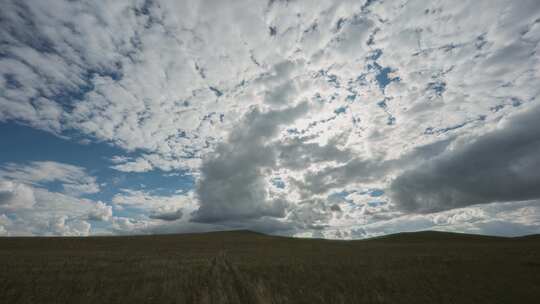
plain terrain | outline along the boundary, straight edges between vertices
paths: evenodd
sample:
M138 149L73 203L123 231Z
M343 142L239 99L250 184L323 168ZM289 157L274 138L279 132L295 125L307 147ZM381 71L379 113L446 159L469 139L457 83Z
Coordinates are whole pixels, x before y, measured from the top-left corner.
M308 303L540 303L540 237L502 238L435 232L403 233L375 239L355 241L337 241L275 237L247 231L195 234L119 237L53 238L0 238L0 302L5 303Z

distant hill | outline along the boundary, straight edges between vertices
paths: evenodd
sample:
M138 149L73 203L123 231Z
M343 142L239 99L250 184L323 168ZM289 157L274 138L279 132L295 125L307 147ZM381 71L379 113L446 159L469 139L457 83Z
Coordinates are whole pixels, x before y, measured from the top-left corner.
M328 241L328 239L314 238L302 238L272 235L250 230L229 230L227 231L220 231L170 234L142 235L93 236L85 237L0 237L0 240L22 240L35 241L47 239L52 240L54 239L59 240L65 239L70 240L81 239L94 240L104 240L109 239L118 241L139 239L154 240L211 240L215 239L226 240L245 239L243 240L256 239L260 240L265 239L297 240L312 241ZM473 234L428 230L427 231L403 232L362 239L350 240L350 242L364 242L379 241L402 242L461 241L493 241L516 240L540 240L540 234L527 235L516 237L508 237Z
M400 242L419 241L493 241L516 240L540 240L540 234L536 234L516 237L508 237L487 235L452 232L428 230L423 231L407 232L402 232L374 237L364 239L350 240L354 242L363 241L396 241ZM238 237L242 236L247 237L251 236L275 238L275 237L284 238L308 240L327 240L318 238L314 239L310 238L301 238L277 236L270 235L250 230L233 230L229 231L224 231L189 234L178 234L178 236L202 236L206 234L215 236L219 235L225 237Z
M495 241L506 240L511 239L506 237L472 234L450 232L436 231L420 231L416 232L404 232L392 234L376 237L365 239L367 241L404 241L408 242L412 241L416 242L417 241Z

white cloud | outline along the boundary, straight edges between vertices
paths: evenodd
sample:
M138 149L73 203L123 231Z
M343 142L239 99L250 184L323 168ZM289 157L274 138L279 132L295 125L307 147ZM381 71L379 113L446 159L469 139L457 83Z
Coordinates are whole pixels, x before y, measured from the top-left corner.
M68 216L61 216L56 218L51 218L48 223L48 229L52 235L73 236L85 236L89 235L91 226L88 222L81 220L68 221Z
M144 221L134 219L126 217L115 217L113 218L112 227L114 232L119 233L136 233L142 230L147 227L147 223Z
M112 207L103 203L104 202L98 201L93 209L88 212L88 220L101 221L108 221L112 218L113 214Z
M77 196L83 194L95 193L99 191L99 186L96 181L96 178L87 174L85 169L78 166L50 161L34 161L24 165L15 163L10 163L0 166L0 178L14 180L32 185L40 185L52 182L60 182L65 193Z
M84 168L55 162L31 162L26 165L10 163L0 168L0 213L3 217L0 226L10 235L89 235L92 231L92 224L87 220L106 222L110 221L113 215L111 207L100 201L96 202L90 199L80 198L80 195L97 192L99 188L94 177L88 175ZM52 182L61 182L63 192L54 192L46 189L46 184Z
M196 207L196 203L192 193L180 194L171 195L171 196L156 195L143 191L138 190L122 189L121 192L115 195L112 200L114 207L120 210L123 210L127 208L135 209L151 218L156 219L164 218L165 219L178 219L182 218L183 210L193 211Z
M4 227L0 225L0 236L8 236L8 232L7 231Z
M4 181L0 180L0 212L4 211L11 211L21 209L27 209L32 207L35 203L35 199L34 194L31 187L27 186L23 184L17 183L10 181Z
M119 171L126 172L146 172L152 170L153 168L152 164L150 162L143 158L137 158L137 159L133 161L125 160L125 162L121 161L117 161L121 163L115 165L110 168L112 168Z
M19 204L8 204L6 209L0 205L0 213L4 213L10 215L10 219L6 222L0 222L0 225L11 235L88 235L94 231L92 225L88 220L108 222L112 219L112 208L103 203L75 197L60 193L52 192L41 188L37 188L27 185L19 184L24 186L25 191L32 193L35 200L31 206L27 206L21 205L22 200L17 201Z

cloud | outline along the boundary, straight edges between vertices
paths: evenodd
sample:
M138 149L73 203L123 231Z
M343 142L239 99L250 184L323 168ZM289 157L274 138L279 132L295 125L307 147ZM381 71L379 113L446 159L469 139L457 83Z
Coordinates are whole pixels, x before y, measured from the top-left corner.
M84 194L89 194L99 192L99 186L96 181L96 178L87 174L85 169L81 167L73 165L50 161L34 161L24 165L15 163L9 163L0 167L0 178L18 181L33 185L42 185L53 182L60 182L64 193L70 194L76 196Z
M531 111L538 102L540 26L538 1L481 0L452 2L404 1L235 1L231 4L213 1L169 0L100 2L59 0L26 2L5 0L0 13L0 122L13 122L46 131L66 139L112 144L127 156L112 158L111 169L143 174L153 170L187 172L198 179L197 195L182 197L120 191L104 207L93 201L82 202L81 197L99 193L100 187L84 168L45 161L0 165L0 179L14 183L0 194L6 207L17 208L12 198L31 190L42 213L55 219L65 214L68 227L78 217L94 226L93 219L105 219L116 232L159 228L155 221L167 229L201 229L256 226L266 230L311 234L310 227L320 227L322 235L346 235L349 224L388 220L407 213L432 212L482 203L537 198L537 193L527 183L537 183L537 176L528 169L536 165L537 146L516 140L537 139L532 131L538 124L527 122L531 129L521 132L508 120L518 111ZM53 197L85 206L98 206L94 214L72 210L67 215L48 199ZM180 211L185 215L170 223L150 217ZM376 203L364 193L372 188L386 190ZM113 217L107 207L109 203L132 213ZM486 180L488 172L497 174L491 188ZM304 100L310 111L292 110ZM45 192L45 187L59 184L59 190ZM51 203L51 212L46 212L44 201ZM514 179L503 184L504 173ZM44 231L52 229L40 218ZM506 141L504 136L515 137L516 142ZM330 210L335 203L343 212ZM520 161L510 164L510 154ZM29 222L39 215L35 214L24 219ZM3 229L21 229L2 224ZM342 194L338 201L328 197ZM417 219L410 217L410 228ZM85 231L83 222L77 231Z
M97 232L89 221L102 221L106 226L108 221L112 220L112 208L103 203L71 196L23 184L19 184L9 181L8 183L12 183L11 190L7 196L9 200L5 201L6 195L5 187L1 190L2 201L0 204L0 212L9 215L9 221L0 224L8 231L9 235L86 235ZM0 184L6 185L6 181L1 181ZM33 198L33 201L28 199Z
M107 232L111 233L122 234L135 234L140 233L146 229L149 224L145 221L128 217L113 217L112 224L112 230Z
M122 192L115 195L112 200L114 207L120 210L131 209L146 215L148 218L169 221L181 219L183 215L183 209L193 210L194 201L192 192L184 194L170 195L172 196L155 195L151 193L139 190L123 189Z
M309 144L304 144L302 153L298 150L291 160L300 164L300 168L313 168L313 170L305 170L300 178L293 179L293 183L297 186L303 198L326 194L335 189L340 189L353 185L386 184L386 180L396 172L402 171L433 158L444 152L454 139L450 138L428 144L416 146L413 150L395 159L377 159L369 158L363 159L356 156L350 148L341 149L337 148L338 141L332 140L325 146L321 146ZM328 166L320 166L310 167L309 164L327 163L328 162L335 162Z
M167 221L175 221L182 218L183 214L182 210L180 209L177 210L173 212L157 213L150 214L149 217L152 219L157 219Z
M243 122L231 133L227 141L218 146L215 153L203 163L201 170L201 179L197 187L197 196L200 202L200 206L193 216L194 221L207 223L261 218L265 216L274 217L284 217L288 203L285 198L277 198L269 199L266 190L267 185L262 173L266 168L275 166L276 158L276 152L270 144L282 126L292 122L308 111L308 104L304 102L295 106L281 110L271 110L263 113L257 108L252 109L245 117Z
M103 203L104 202L98 201L96 204L94 209L89 211L87 219L89 220L98 221L108 221L112 218L113 214L112 207Z
M240 2L225 6L211 2L173 1L127 2L96 5L92 3L56 0L49 5L34 3L30 5L14 1L5 2L2 12L2 36L6 47L0 60L3 73L0 121L13 120L62 135L73 130L114 144L130 151L141 149L157 155L169 170L197 166L188 160L194 157L199 158L212 149L250 105L266 102L273 105L282 105L289 99L313 94L312 90L306 90L306 83L313 73L333 63L326 62L309 68L305 63L312 56L345 56L341 62L349 62L349 56L361 57L359 50L365 43L372 24L366 17L344 18L339 34L322 29L333 28L339 14L360 9L361 3L311 5L276 3L270 6L262 2ZM136 164L114 166L121 170L149 170L148 162L138 159ZM274 39L265 36L272 24L278 24ZM213 52L217 47L224 52L220 55ZM223 29L227 29L228 35L223 35Z
M146 172L152 170L153 168L152 164L147 160L143 158L137 158L137 159L133 161L125 160L125 162L120 163L111 167L112 168L119 171L126 172Z
M87 175L85 168L56 162L30 162L26 164L20 164L10 163L0 167L0 214L9 216L1 225L9 235L87 235L93 232L91 223L86 221L99 221L105 223L111 220L113 215L111 207L100 201L95 201L79 197L82 195L97 192L99 188L94 177ZM47 189L47 185L56 182L60 183L60 193Z
M85 236L89 235L90 230L91 226L88 222L81 220L72 220L71 222L67 216L61 216L59 217L50 219L48 223L48 229L53 235L72 236Z
M407 214L387 220L373 222L356 229L351 230L354 236L355 232L357 237L369 237L404 231L434 230L456 232L493 235L510 236L516 236L540 233L539 217L540 207L537 200L528 201L496 203L477 205L429 214ZM516 216L517 214L524 215L524 217Z
M390 186L392 199L400 208L406 211L423 213L438 211L484 203L528 200L540 198L540 174L538 170L540 166L540 119L540 106L534 106L501 121L495 129L477 137L464 137L452 147L431 161L405 172L394 180Z
M7 212L20 209L27 209L32 207L35 203L35 199L34 194L31 187L21 184L9 181L4 181L0 180L0 212Z
M336 137L329 140L327 144L322 146L317 143L307 143L297 138L292 139L282 142L277 145L279 162L278 166L289 168L296 170L307 168L313 163L330 162L343 163L348 161L354 157L354 153L349 149L340 149L339 146L342 146L344 138L340 137Z

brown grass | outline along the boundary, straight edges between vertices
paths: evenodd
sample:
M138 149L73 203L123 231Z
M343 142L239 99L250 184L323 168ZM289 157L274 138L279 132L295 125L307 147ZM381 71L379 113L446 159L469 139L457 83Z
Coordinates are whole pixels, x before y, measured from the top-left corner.
M514 239L483 237L429 232L397 235L389 237L364 241L332 241L284 238L241 231L201 234L124 237L60 238L0 238L0 303L13 303L537 303L540 298L540 237Z

